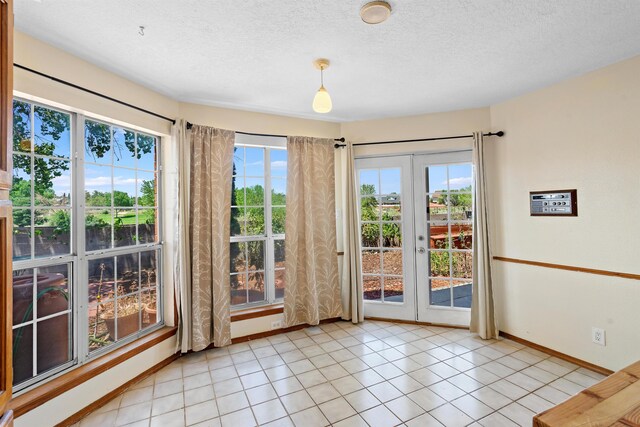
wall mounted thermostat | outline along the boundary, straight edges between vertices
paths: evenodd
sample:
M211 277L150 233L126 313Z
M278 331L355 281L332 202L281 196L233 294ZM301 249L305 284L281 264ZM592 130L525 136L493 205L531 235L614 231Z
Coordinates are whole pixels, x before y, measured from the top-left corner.
M530 216L577 216L577 190L571 190L545 191L538 191L530 192Z

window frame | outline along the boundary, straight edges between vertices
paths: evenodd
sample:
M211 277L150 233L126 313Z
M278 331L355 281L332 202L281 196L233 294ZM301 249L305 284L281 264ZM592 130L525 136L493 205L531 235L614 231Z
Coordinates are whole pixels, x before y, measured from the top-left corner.
M265 246L264 251L265 299L260 301L248 302L232 305L230 307L232 313L239 311L283 303L283 298L276 298L275 277L275 241L280 240L285 241L285 233L273 233L272 212L273 207L272 202L272 190L271 150L275 150L286 151L286 144L270 145L236 141L233 147L241 147L258 148L264 150L264 167L263 171L264 183L264 235L248 235L230 236L230 244L237 243L259 241L263 241ZM246 167L241 176L236 170L236 176L246 178ZM232 273L230 270L229 281L229 287L231 284L231 279ZM243 164L246 158L243 154ZM286 173L284 177L286 185ZM277 205L278 209L283 205ZM284 206L286 210L286 201Z
M66 208L71 214L69 235L70 245L70 253L45 257L35 257L35 237L31 236L31 253L29 259L14 259L12 271L70 264L68 285L70 309L55 314L55 317L67 312L71 318L70 338L71 360L13 386L14 396L18 396L29 392L36 387L68 373L101 357L165 327L164 316L163 258L164 254L163 227L163 161L162 156L163 136L152 132L136 130L129 126L89 115L67 110L38 101L15 96L13 100L30 104L31 148L30 153L14 152L13 155L28 155L31 159L31 177L35 173L33 160L35 156L35 128L34 113L36 106L70 115L69 138L70 142L69 153L71 187L70 192L70 207ZM108 125L110 130L115 127L127 131L144 134L155 138L157 160L155 173L156 193L156 202L153 208L156 213L156 231L158 238L156 242L86 251L85 221L87 209L85 201L85 123L86 119ZM139 323L140 329L132 334L107 345L103 348L90 352L88 334L89 327L88 276L88 266L91 259L134 254L152 250L156 252L156 303L157 323L146 327ZM31 230L33 230L35 212L38 207L34 203L33 179L29 210L31 210ZM33 346L33 366L37 366L37 347ZM129 170L150 172L136 167ZM138 199L133 206L138 213ZM35 312L31 322L36 323ZM37 339L36 328L32 336ZM53 157L37 155L42 158ZM136 231L139 224L136 220ZM16 328L12 324L11 331ZM111 167L117 167L112 162ZM138 294L142 292L139 287Z

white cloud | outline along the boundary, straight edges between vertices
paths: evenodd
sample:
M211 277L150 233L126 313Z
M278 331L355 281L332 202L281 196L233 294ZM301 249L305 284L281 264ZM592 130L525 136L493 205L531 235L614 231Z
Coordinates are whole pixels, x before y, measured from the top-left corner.
M85 187L98 187L111 186L111 177L107 176L100 176L93 178L89 178L85 180ZM142 183L143 179L141 178L125 178L117 176L113 178L114 185L119 186L135 185L138 183Z
M286 169L287 167L287 161L282 160L280 161L275 161L271 162L272 168L275 169Z
M59 189L70 189L70 183L71 183L69 174L63 174L63 175L56 177L53 178L52 181L54 188Z
M453 178L449 180L449 184L452 189L457 188L455 189L460 188L472 185L473 181L473 177L460 177L456 178ZM446 184L446 181L445 183L442 184Z

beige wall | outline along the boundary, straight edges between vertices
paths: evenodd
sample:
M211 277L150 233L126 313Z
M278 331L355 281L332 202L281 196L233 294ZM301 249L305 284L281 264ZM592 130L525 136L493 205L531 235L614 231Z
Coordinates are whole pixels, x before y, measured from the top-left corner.
M637 223L640 203L640 56L597 71L491 107L491 128L505 130L505 137L491 141L488 150L490 194L492 200L494 255L639 274L640 236ZM618 369L640 358L640 285L637 281L494 262L497 304L501 329L517 336L611 369ZM530 217L528 202L528 191L578 188L579 217L567 218ZM603 347L591 343L591 326L606 328L607 346Z
M14 41L14 62L27 67L123 101L171 118L177 116L179 109L179 103L97 67L89 63L20 32L16 31ZM170 135L170 123L166 121L53 81L14 67L14 90L20 95L25 94L81 112L108 119L166 135Z
M473 109L396 118L343 123L341 129L343 137L355 143L361 142L414 139L432 137L470 134L481 129L485 131L489 130L491 124L489 108ZM358 147L354 150L356 156L384 155L417 152L446 151L450 150L469 149L471 145L471 139L462 139L458 140L434 141Z

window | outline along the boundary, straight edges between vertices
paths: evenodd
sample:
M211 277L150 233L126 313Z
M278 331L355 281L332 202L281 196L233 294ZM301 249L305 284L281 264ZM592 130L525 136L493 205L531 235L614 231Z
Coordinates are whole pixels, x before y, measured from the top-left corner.
M56 109L16 99L13 104L13 187L9 195L14 205L13 226L13 361L15 389L20 390L46 377L84 361L102 348L111 347L128 336L139 335L162 320L157 314L160 244L158 222L159 146L157 137L119 128ZM131 326L124 321L133 317Z
M233 308L272 303L283 299L285 282L284 259L284 232L285 222L287 154L285 149L273 147L259 147L236 144L234 151L233 177L232 181L231 234L230 250L231 256L231 304Z

